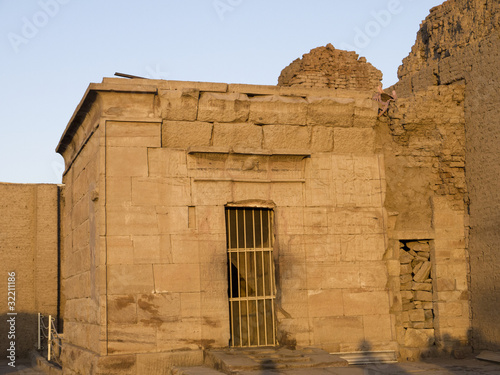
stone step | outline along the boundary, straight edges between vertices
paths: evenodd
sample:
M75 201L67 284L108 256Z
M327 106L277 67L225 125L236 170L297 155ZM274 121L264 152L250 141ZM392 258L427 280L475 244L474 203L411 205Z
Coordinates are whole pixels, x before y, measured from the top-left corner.
M218 370L226 374L230 374L257 371L265 371L271 373L285 369L295 369L339 367L344 367L348 365L348 362L336 355L332 355L322 350L314 348L307 348L299 350L293 350L282 348L250 348L246 349L212 350L205 352L205 365Z

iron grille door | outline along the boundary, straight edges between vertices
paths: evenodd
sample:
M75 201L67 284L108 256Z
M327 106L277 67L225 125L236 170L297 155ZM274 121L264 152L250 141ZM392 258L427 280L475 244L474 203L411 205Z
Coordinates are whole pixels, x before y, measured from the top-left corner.
M251 208L226 208L226 228L228 255L228 265L230 316L231 346L236 347L274 346L276 342L276 328L274 308L275 290L273 251L273 211L269 209Z

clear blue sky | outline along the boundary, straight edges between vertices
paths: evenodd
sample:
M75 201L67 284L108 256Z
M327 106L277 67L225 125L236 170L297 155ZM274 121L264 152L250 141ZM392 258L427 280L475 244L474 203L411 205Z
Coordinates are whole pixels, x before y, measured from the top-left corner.
M420 24L432 7L441 4L443 0L360 0L346 1L324 0L101 0L0 0L0 83L0 182L61 182L62 159L54 150L66 125L90 82L97 82L118 72L163 79L275 85L281 69L313 48L331 43L337 48L354 50L383 72L385 87L397 81L397 68L410 51Z

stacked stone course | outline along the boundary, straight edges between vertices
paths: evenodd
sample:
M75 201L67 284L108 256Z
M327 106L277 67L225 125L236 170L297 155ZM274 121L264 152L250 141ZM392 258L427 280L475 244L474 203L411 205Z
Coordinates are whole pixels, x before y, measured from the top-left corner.
M433 289L431 275L430 245L428 241L402 241L400 247L401 277L401 291L403 308L402 319L404 328L427 329L434 329L434 324L433 320L434 316L433 310L432 295Z

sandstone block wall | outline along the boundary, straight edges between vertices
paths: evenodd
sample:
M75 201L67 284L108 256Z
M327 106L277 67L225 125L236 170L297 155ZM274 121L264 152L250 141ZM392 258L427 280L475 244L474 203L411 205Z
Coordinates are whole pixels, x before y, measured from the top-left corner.
M81 108L88 113L81 124L67 132L59 146L67 161L65 207L65 287L68 291L65 312L65 332L68 336L65 369L68 373L105 372L119 363L127 363L124 373L143 373L148 368L195 360L203 348L229 346L229 328L225 205L271 204L275 213L275 257L278 295L276 313L279 344L293 346L319 346L331 351L356 351L368 346L374 349L396 349L395 319L387 283L385 212L383 206L385 187L383 157L375 152L377 104L371 100L372 93L281 87L138 80L105 79L102 84L93 86ZM185 353L178 359L175 352Z
M400 82L395 86L399 95L408 96L416 92L445 87L454 83L462 82L465 86L464 106L466 139L465 144L466 155L465 159L469 217L467 224L469 232L467 245L469 250L471 274L470 283L472 310L472 329L470 333L475 349L500 349L500 332L496 319L500 296L494 287L500 276L497 266L500 262L498 232L494 228L498 227L500 202L498 173L499 155L497 142L500 117L498 104L499 96L497 88L500 71L498 64L500 47L499 40L500 10L498 1L480 0L469 1L459 0L448 0L442 5L432 9L430 14L422 24L415 45L399 70Z
M0 293L2 322L0 326L1 347L2 353L7 353L10 341L15 341L16 357L26 357L30 351L34 350L37 342L37 314L58 316L58 199L60 187L56 185L36 184L18 184L0 183L0 263L2 281ZM8 272L15 272L15 311L9 310L8 297L8 283ZM13 340L8 339L10 327L6 320L13 317L6 314L16 312L15 321L15 336ZM5 354L2 359L6 361Z

